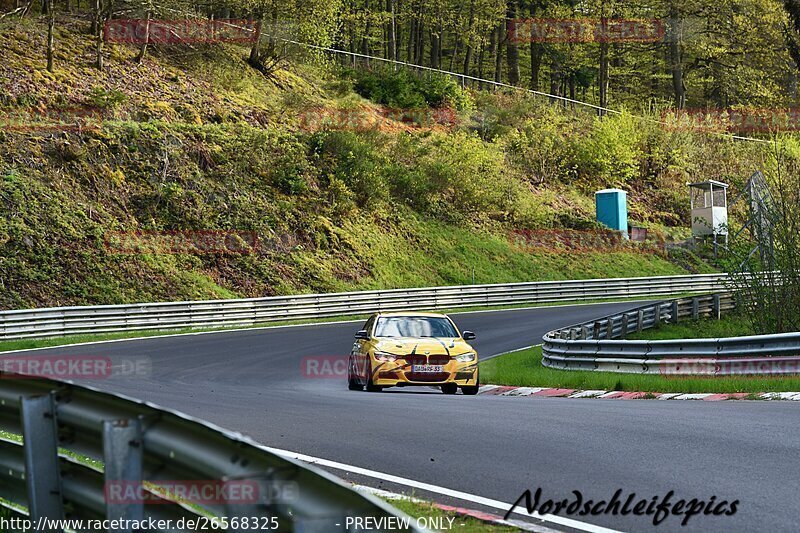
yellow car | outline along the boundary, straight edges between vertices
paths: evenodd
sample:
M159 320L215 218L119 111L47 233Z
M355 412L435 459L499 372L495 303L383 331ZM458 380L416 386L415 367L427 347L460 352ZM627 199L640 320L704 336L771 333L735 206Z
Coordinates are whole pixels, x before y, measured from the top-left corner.
M348 384L350 390L379 391L386 387L399 386L439 386L444 394L455 394L459 387L465 395L476 395L479 389L478 354L466 341L475 339L475 334L469 331L460 332L452 320L446 315L430 313L403 313L377 313L368 319L362 330L358 331L348 363Z

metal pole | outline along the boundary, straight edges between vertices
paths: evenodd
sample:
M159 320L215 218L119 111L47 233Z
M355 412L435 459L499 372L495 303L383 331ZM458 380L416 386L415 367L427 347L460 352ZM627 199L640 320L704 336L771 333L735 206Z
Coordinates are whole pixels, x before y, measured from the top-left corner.
M21 412L23 432L25 470L30 518L35 524L40 520L62 520L64 516L58 449L57 427L54 402L52 394L21 398ZM62 532L61 528L47 528L48 530Z
M121 419L103 422L103 446L106 507L107 518L121 525L129 521L141 521L144 515L143 510L144 503L140 497L142 493L143 459L142 431L139 419ZM109 533L131 533L135 531L130 527L120 527L116 529L109 529Z

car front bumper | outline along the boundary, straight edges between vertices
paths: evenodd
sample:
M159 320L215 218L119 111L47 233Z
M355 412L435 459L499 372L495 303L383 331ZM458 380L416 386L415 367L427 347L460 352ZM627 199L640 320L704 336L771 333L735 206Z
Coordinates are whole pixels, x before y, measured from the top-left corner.
M462 363L452 361L443 366L443 371L434 373L430 372L413 372L413 365L402 361L390 362L373 361L374 368L372 382L378 386L415 386L438 385L453 383L459 386L475 386L478 382L478 366L477 361Z

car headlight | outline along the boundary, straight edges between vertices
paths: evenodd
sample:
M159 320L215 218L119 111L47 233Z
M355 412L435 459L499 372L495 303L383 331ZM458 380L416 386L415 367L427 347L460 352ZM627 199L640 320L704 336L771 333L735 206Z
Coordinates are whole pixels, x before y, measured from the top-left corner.
M456 361L464 363L465 362L471 362L476 360L477 356L477 354L473 352L469 352L457 356L455 357Z
M381 361L390 362L394 362L398 357L397 355L385 352L375 351L374 356L377 360Z

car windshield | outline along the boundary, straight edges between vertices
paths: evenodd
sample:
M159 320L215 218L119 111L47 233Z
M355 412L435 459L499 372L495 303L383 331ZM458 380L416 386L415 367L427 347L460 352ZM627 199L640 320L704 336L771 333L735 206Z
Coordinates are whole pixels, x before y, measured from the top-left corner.
M458 334L450 321L446 318L432 317L412 317L382 317L378 319L375 331L375 337L432 337L453 338L458 337Z

